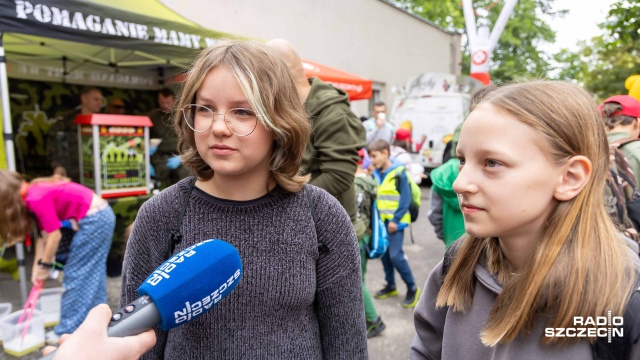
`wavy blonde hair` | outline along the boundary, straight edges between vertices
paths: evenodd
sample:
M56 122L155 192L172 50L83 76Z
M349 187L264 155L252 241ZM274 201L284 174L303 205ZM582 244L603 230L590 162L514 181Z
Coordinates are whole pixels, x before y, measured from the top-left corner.
M188 73L178 98L177 107L178 111L174 112L173 125L179 139L178 150L181 155L184 166L190 169L199 179L208 180L215 174L197 152L193 131L187 125L180 110L186 105L194 103L197 92L207 74L216 67L225 66L234 74L252 108L258 116L259 123L274 134L273 152L269 166L273 177L280 186L288 191L297 192L308 182L309 176L303 176L300 171L303 155L310 137L311 125L300 100L289 70L281 59L266 45L252 41L221 41L215 45L204 49L197 58Z
M25 215L26 211L25 205L20 193L21 186L24 181L22 177L17 173L11 171L0 169L0 198L3 199L3 205L0 211L0 245L4 244L11 246L25 238L28 219Z
M605 210L603 194L609 163L607 139L600 114L591 96L579 87L570 83L550 81L536 81L503 86L486 93L480 102L489 104L533 128L546 140L549 153L558 165L577 155L584 155L592 162L592 172L584 189L573 199L558 203L546 222L544 234L531 251L519 274L510 276L511 269L501 249L497 238L473 238L467 235L461 244L446 276L436 301L436 307L450 306L454 311L465 311L471 307L474 289L474 269L477 263L486 261L487 269L502 282L503 290L494 303L487 322L480 335L483 344L490 346L513 341L518 335L531 329L537 314L549 315L548 327L573 327L573 316L605 316L609 309L615 315L622 315L634 285L638 268L638 258L614 226ZM579 338L541 337L545 344L579 341Z

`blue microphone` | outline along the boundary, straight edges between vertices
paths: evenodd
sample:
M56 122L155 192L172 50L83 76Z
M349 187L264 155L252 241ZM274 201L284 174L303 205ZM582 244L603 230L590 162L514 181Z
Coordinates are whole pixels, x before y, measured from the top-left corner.
M174 255L160 265L144 282L138 289L140 297L113 314L106 333L110 337L121 337L138 335L160 324L161 329L167 331L201 316L227 296L238 284L242 275L242 262L236 248L227 242L216 239L210 239L189 247ZM54 359L55 350L40 359Z
M224 298L237 286L242 274L242 263L237 249L225 241L214 239L204 241L183 250L169 258L154 271L138 289L140 297L114 314L107 333L111 337L120 337L136 335L153 327L159 323L161 328L166 331L201 316Z
M108 337L123 337L136 335L151 329L159 324L162 329L166 331L186 323L201 316L217 304L237 286L242 275L242 264L240 256L236 248L227 242L217 239L206 240L187 248L172 256L157 268L138 289L140 297L114 313L107 330ZM41 359L53 359L54 351Z

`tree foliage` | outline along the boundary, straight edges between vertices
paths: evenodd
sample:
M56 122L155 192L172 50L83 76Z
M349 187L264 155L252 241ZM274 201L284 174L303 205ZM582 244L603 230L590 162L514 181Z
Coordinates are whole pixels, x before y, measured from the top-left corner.
M610 40L609 44L613 47L621 45L625 46L632 45L636 45L640 44L640 0L619 0L612 5L606 20L601 26L606 29Z
M600 24L600 28L604 31L603 35L578 43L578 51L563 49L555 58L558 64L558 75L559 79L576 81L582 85L589 91L595 94L600 101L617 94L624 94L628 92L624 86L625 80L631 75L640 74L640 61L638 61L640 54L640 0L618 0L611 7L606 19Z
M493 82L500 83L525 78L541 78L546 76L551 67L550 63L551 57L541 50L541 44L555 41L555 33L541 15L555 16L562 15L565 11L552 11L553 0L519 0L500 38L499 43L494 51L490 68L490 73ZM403 9L423 17L439 26L450 30L465 29L465 24L461 0L396 0L395 4ZM490 8L488 19L492 30L504 3L491 0L473 1L474 8ZM470 64L468 44L465 43L463 51L463 73L469 73Z

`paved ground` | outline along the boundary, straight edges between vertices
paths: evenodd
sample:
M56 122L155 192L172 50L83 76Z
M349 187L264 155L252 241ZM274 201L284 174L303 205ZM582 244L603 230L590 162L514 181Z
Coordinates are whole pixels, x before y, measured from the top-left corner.
M407 359L409 347L414 334L413 317L413 310L402 308L401 303L407 290L398 274L396 281L400 293L399 297L382 300L374 299L376 307L387 327L383 334L369 340L369 356L371 360L386 360ZM432 228L426 217L428 205L428 197L429 189L422 187L423 194L419 220L412 224L415 243L412 244L410 234L406 233L404 249L407 256L417 283L422 287L430 271L441 258L444 253L444 244L436 238ZM5 273L0 273L0 302L12 302L14 311L22 307L18 282L12 281ZM380 260L369 261L366 277L367 286L372 293L383 287L385 283L383 270ZM109 303L113 310L117 310L119 300L120 284L121 278L108 278ZM38 359L41 354L35 352L19 358L8 355L4 351L0 351L0 360L11 360L18 359L25 360ZM30 274L32 258L32 253L27 253L27 273ZM47 283L47 287L54 287L61 285L53 280ZM4 257L9 258L16 256L9 249Z
M377 337L369 339L369 359L374 360L387 360L408 359L409 347L415 333L413 322L413 310L406 309L400 305L406 293L406 286L396 273L396 282L400 295L395 298L380 300L374 299L377 310L387 326L386 330ZM444 243L436 238L433 228L427 218L429 189L422 187L422 202L418 221L412 224L415 243L411 242L410 234L405 234L404 251L407 256L417 284L422 288L432 268L441 260L445 250ZM368 288L372 293L380 289L385 285L383 268L380 260L369 261L366 277L366 283Z

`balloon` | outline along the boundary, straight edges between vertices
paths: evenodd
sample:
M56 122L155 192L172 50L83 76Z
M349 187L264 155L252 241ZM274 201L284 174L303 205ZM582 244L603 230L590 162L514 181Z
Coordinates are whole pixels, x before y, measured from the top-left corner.
M633 75L629 77L628 77L625 82L625 88L630 92L627 94L635 98L639 101L640 101L640 75Z
M412 124L410 120L405 120L400 124L399 128L409 130L410 133L412 130Z

